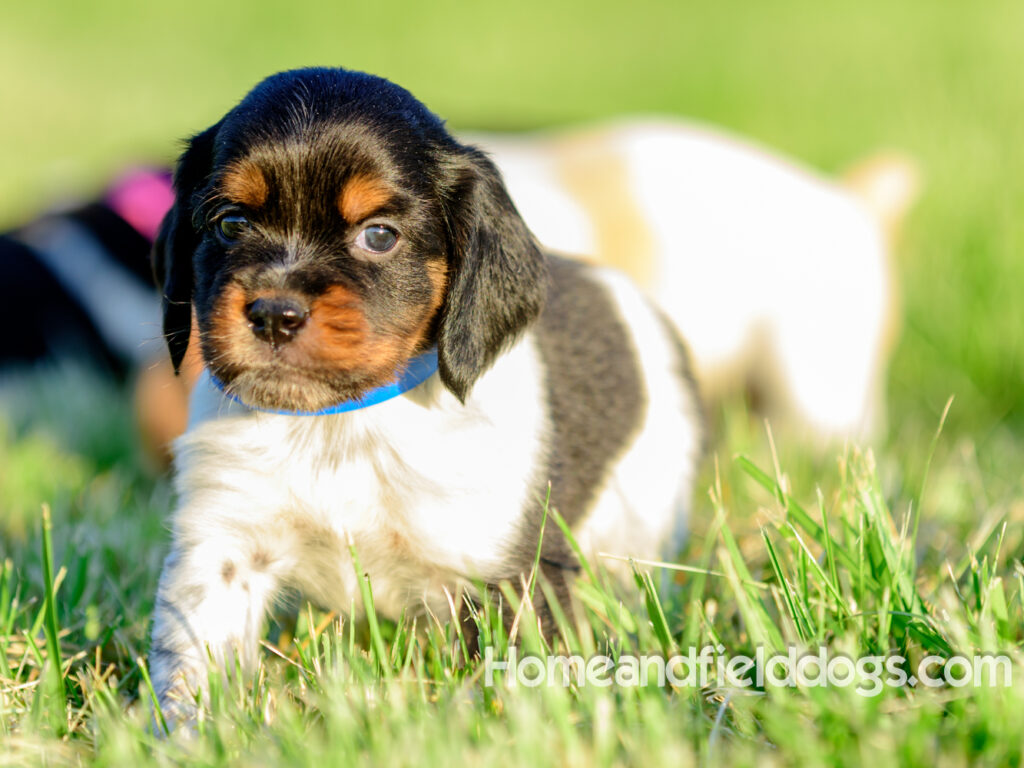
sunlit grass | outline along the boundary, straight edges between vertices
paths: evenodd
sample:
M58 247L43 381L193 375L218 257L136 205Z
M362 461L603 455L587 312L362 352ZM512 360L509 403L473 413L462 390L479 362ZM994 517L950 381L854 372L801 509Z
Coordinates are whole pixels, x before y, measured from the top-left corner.
M127 504L113 522L97 476L54 512L51 535L41 516L7 553L0 574L0 738L17 759L102 764L225 764L298 765L345 764L446 765L459 761L530 765L592 765L762 761L765 757L789 764L931 761L941 754L951 764L1014 764L1021 759L1018 721L1024 702L1021 661L1024 530L1020 505L993 522L982 510L964 510L956 537L935 539L926 521L943 501L933 481L884 489L876 456L850 448L811 463L738 410L726 413L727 433L742 433L749 457L718 452L707 468L691 542L680 558L681 571L638 563L636 584L614 587L598 562L587 562L578 592L578 622L565 620L550 650L536 632L529 603L512 587L502 597L521 608L517 652L669 656L710 645L726 655L825 648L830 655L903 655L909 671L926 655L997 653L1012 658L1013 687L884 688L877 696L863 696L854 688L745 688L711 670L705 687L539 687L484 685L484 664L467 658L458 623L443 615L356 624L300 606L294 627L270 632L258 671L211 677L212 694L192 738L162 738L144 668L147 628L165 535L159 526L132 524L132 517L160 518L166 492L140 469L118 476ZM929 477L953 476L967 483L970 470L940 435ZM497 659L508 658L509 642L494 609L480 614L481 634ZM898 447L926 462L932 439L924 435L920 444ZM8 436L5 451L35 450L25 435ZM372 608L371 583L358 599ZM105 538L95 530L112 525L118 533ZM553 510L547 524L560 524Z
M898 147L918 160L924 190L901 235L894 265L904 295L904 325L888 379L889 434L871 450L847 445L816 451L781 429L771 432L737 402L713 414L715 440L702 475L682 571L638 563L636 583L611 587L596 561L577 590L583 619L563 624L560 643L584 654L667 654L721 644L726 655L792 647L850 655L900 654L913 665L928 654L1004 653L1013 660L1013 687L888 688L871 697L850 688L747 689L714 677L705 688L486 687L480 663L467 659L458 624L441 615L359 626L304 606L270 633L259 670L212 680L213 694L193 740L160 737L142 663L172 501L166 481L154 478L141 458L124 393L80 371L60 370L4 383L0 401L0 764L519 765L717 764L844 765L1019 765L1024 627L1024 419L1024 259L1023 102L1018 85L1024 5L1005 0L970 5L919 1L825 4L791 0L769 3L524 3L504 5L297 2L285 12L268 3L131 5L102 0L12 5L1 25L0 222L10 223L71 192L93 190L127 161L171 158L176 139L211 123L255 81L277 68L318 63L366 68L407 86L458 128L523 128L628 112L677 113L731 128L831 173L879 147ZM509 643L492 610L481 615L481 635L501 659ZM519 627L522 653L541 649L526 603Z

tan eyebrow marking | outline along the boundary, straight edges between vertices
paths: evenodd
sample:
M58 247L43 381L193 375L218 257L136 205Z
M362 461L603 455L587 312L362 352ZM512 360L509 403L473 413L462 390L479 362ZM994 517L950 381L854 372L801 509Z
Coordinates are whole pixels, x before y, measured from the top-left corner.
M346 182L338 199L338 208L341 214L347 222L354 223L366 217L387 203L392 199L392 191L381 179L361 174L352 177Z
M221 185L225 197L233 202L253 208L259 208L265 203L269 193L269 188L265 177L260 169L253 161L244 160L231 165L222 178Z

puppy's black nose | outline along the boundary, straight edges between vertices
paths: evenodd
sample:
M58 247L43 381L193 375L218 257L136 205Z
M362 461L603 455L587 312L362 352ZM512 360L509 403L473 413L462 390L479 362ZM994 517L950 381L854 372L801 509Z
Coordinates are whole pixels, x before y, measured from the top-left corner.
M246 314L253 334L274 346L278 346L290 341L298 334L308 318L308 308L295 299L286 297L259 298L247 307Z

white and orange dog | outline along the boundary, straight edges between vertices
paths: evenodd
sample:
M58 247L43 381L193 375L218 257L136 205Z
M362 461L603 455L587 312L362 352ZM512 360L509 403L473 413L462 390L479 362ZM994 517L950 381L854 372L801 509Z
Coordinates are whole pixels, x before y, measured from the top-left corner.
M879 154L855 166L840 184L725 133L680 120L632 118L587 128L513 136L489 134L464 137L486 150L495 161L524 220L546 247L620 269L631 276L666 312L688 343L703 396L713 404L745 390L752 390L762 415L796 427L819 444L847 438L872 439L884 426L884 380L889 357L899 329L899 302L890 255L893 238L918 189L915 164L895 153Z

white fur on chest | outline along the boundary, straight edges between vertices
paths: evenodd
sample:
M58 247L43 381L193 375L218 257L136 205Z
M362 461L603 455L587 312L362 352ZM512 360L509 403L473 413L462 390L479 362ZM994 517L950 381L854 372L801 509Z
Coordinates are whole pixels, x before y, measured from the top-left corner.
M535 491L545 431L541 373L531 337L527 336L478 381L468 402L462 407L435 376L410 393L367 409L333 416L291 416L254 412L230 403L204 378L192 402L192 426L178 445L179 510L175 520L175 536L196 542L225 542L233 557L270 561L275 577L328 607L347 611L356 592L349 543L354 545L362 567L370 575L376 604L383 613L393 615L424 598L433 606L443 599L443 590L464 578L500 573L519 535L524 506Z

